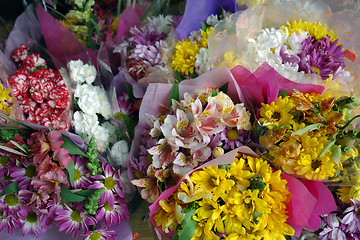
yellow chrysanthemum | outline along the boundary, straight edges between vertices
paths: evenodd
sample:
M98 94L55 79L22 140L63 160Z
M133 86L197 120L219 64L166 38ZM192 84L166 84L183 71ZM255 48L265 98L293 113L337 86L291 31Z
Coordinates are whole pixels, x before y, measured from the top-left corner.
M201 171L195 171L191 177L192 182L195 184L195 189L196 189L202 192L208 192L213 193L215 198L217 198L223 195L225 191L229 191L235 184L235 182L231 179L229 179L229 175L227 171L225 169L221 169L217 166L213 166L202 169Z
M318 158L319 155L328 143L328 137L319 131L314 135L309 134L311 133L302 134L298 140L302 145L301 153L297 162L298 166L294 168L297 175L302 176L310 180L314 180L321 181L326 180L334 176L336 172L336 167L341 168L341 162L338 167L331 158L331 152L329 149L322 157Z
M240 63L239 59L235 58L234 53L232 51L228 51L224 53L223 60L219 63L217 67L226 67L230 69L230 70L238 65L241 65L241 61Z
M11 106L9 105L12 100L12 97L10 95L10 90L8 89L4 89L3 85L0 82L0 111L4 111L2 112L7 115L10 113Z
M162 230L166 233L176 228L178 224L179 221L180 223L183 217L181 213L181 208L173 194L168 199L160 200L159 203L160 207L159 208L156 212L154 216L154 220L155 222L158 226L162 226Z
M181 74L185 74L188 75L193 73L194 71L194 64L196 60L195 56L199 53L199 49L200 49L199 45L196 43L191 43L189 39L186 38L182 41L180 41L176 43L175 48L175 53L172 58L171 66L174 70L178 70Z
M356 184L352 186L344 186L339 188L338 190L338 194L341 201L345 203L351 203L350 199L357 200L355 201L360 201L360 184Z
M310 35L316 39L319 40L328 36L329 34L330 38L331 42L332 42L339 38L333 30L329 30L327 26L320 23L314 22L306 22L298 21L298 22L294 20L291 24L287 21L288 26L283 26L282 29L284 32L288 32L289 36L293 33L300 33L303 31L305 31ZM287 29L288 31L285 30Z
M279 96L275 104L275 102L271 102L270 104L266 104L262 103L262 106L260 112L261 117L259 120L260 123L266 125L267 128L271 129L275 127L276 126L282 126L289 127L292 122L293 115L290 113L294 106L294 104L291 98L287 96L283 98Z
M210 34L213 29L213 27L211 27L207 28L204 32L204 30L201 31L201 38L199 43L199 47L202 48L208 48L208 45L207 40Z

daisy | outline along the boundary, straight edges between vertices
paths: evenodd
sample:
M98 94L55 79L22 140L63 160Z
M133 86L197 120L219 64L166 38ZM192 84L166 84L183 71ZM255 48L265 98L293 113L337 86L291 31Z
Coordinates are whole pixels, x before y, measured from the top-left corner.
M84 189L92 183L91 179L86 176L87 174L91 173L91 171L87 169L85 161L79 156L73 156L74 166L75 170L74 171L74 188L77 189Z
M96 220L99 222L104 219L106 227L108 227L112 225L117 225L124 221L129 217L129 213L128 209L125 205L121 204L116 204L115 203L113 207L110 207L109 203L106 201L99 209L97 212L96 216Z
M2 211L0 211L0 232L2 232L4 228L6 228L8 233L11 234L12 234L14 228L16 228L20 227L20 222L15 216L11 214L7 214L6 212Z
M19 182L19 183L18 187L21 189L28 189L28 188L30 185L32 179L36 174L36 166L30 162L28 161L23 164L24 167L14 167L11 172L10 175L13 179L13 181Z
M121 188L122 188L122 184L120 178L120 172L119 170L115 170L110 164L105 165L103 162L102 167L104 171L104 175L97 175L92 177L92 178L98 180L88 187L90 189L98 189L105 188L105 190L99 200L99 204L105 204L106 200L108 202L110 207L114 207L115 199L116 197L120 197L123 198L124 194Z
M8 193L10 194L6 194L0 197L0 209L10 215L13 215L18 216L18 214L22 207L23 197L17 194L13 193Z
M225 150L234 149L241 146L248 145L246 144L250 142L249 133L251 132L242 129L238 130L232 128L226 127L220 134L220 140L224 141L224 146L221 147L225 149Z
M21 209L19 214L20 218L21 228L21 233L25 236L32 232L37 238L42 234L40 233L45 233L47 229L51 228L51 224L48 220L48 219L47 215L38 213L33 211L34 210L30 207L26 206Z
M87 236L83 239L86 240L115 240L115 238L117 235L117 234L115 230L106 230L106 229L104 226L103 228L88 232L89 233L83 236Z
M64 204L62 209L58 210L56 210L56 215L57 215L54 220L58 221L56 222L57 226L59 227L59 231L62 231L66 229L66 234L72 233L73 238L75 238L78 234L78 232L81 228L85 234L89 231L89 225L94 225L96 224L96 220L91 216L86 215L82 212L78 211L80 210L70 208L68 205Z

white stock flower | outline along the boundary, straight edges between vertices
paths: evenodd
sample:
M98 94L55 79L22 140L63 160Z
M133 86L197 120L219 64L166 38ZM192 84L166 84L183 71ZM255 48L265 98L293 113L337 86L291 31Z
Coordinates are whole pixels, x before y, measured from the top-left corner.
M196 71L199 75L202 74L203 74L211 70L211 67L209 63L209 53L208 49L204 48L200 48L200 50L198 54L197 53L195 57L196 59L194 65L196 69Z
M120 140L113 145L110 152L110 156L109 160L110 164L114 166L115 168L119 168L120 166L123 168L127 168L128 164L128 160L129 148L128 143L124 140Z

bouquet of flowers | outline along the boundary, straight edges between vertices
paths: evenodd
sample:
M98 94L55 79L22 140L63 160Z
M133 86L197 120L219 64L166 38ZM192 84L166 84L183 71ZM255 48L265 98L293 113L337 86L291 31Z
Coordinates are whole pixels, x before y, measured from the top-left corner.
M30 53L30 49L25 45L21 43L20 47L13 50L12 58L20 67L8 81L14 96L18 101L27 121L46 126L50 125L53 129L66 130L70 129L70 124L69 113L71 105L69 90L60 72L48 67L46 61L37 53Z
M129 213L120 178L120 171L115 169L98 155L93 140L86 146L79 136L66 132L51 130L35 125L27 125L17 122L17 127L6 125L2 126L1 136L1 183L0 187L1 229L6 228L10 235L17 228L24 235L31 233L38 237L52 227L53 223L59 227L59 231L64 231L74 237L81 235L90 240L96 236L108 239L115 239L117 232L108 228L117 225L129 218ZM0 116L12 121L4 115Z

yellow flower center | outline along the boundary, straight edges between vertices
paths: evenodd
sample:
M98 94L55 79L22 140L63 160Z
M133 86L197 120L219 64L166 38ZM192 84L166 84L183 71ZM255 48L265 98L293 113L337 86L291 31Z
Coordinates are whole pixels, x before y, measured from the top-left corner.
M111 190L115 187L116 183L114 179L111 177L107 177L104 182L104 186L109 190Z
M29 165L25 170L25 174L28 178L32 178L33 177L36 175L36 169L35 165Z
M100 239L102 235L101 234L97 232L93 232L90 236L89 239L92 240L96 240Z
M83 218L81 216L79 211L76 210L72 212L71 215L71 219L76 222L78 222L82 221Z
M81 178L81 174L79 170L77 169L75 169L74 172L74 181L76 181L80 179Z
M37 217L36 213L32 212L33 213L29 213L26 217L26 221L30 223L34 223L37 222Z
M0 158L0 164L1 166L5 166L8 162L9 157L6 155L2 155Z
M7 194L4 199L7 205L9 206L13 206L17 205L19 201L18 202L18 197L14 194Z
M114 208L110 207L110 206L108 202L106 201L104 205L105 210L108 211L110 211Z
M228 130L226 134L228 139L232 141L233 141L237 140L239 136L236 130L231 129L229 130Z

